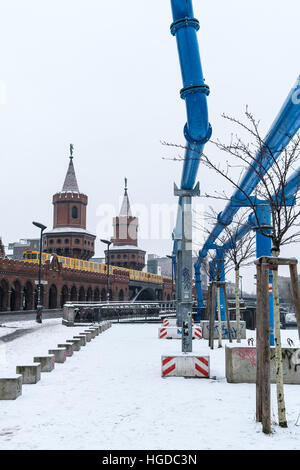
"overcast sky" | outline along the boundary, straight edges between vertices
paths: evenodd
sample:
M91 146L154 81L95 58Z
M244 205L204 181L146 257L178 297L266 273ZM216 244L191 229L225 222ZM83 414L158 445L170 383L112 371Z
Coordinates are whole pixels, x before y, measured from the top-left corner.
M170 35L171 9L169 0L0 0L1 83L6 89L6 103L0 106L1 201L1 232L5 245L21 238L38 236L31 220L37 220L52 228L52 195L61 189L68 164L69 144L74 143L74 162L80 190L89 195L88 230L95 234L99 225L99 207L104 204L112 204L117 207L124 187L124 176L128 178L130 200L132 204L174 204L173 181L180 183L182 163L162 159L167 153L160 140L184 144L182 130L186 121L185 106L178 94L182 84L175 38ZM247 103L256 117L262 120L262 128L267 131L299 73L299 28L300 2L295 0L242 0L194 0L194 11L202 26L198 34L204 75L211 91L208 101L210 119L215 138L226 139L230 131L221 118L222 112L241 117ZM141 240L141 245L149 252L164 255L172 250L171 240ZM201 166L198 176L203 193L220 184L210 171ZM252 285L252 271L248 269L244 279ZM100 256L104 251L97 240L96 254ZM222 210L222 203L214 203L217 210ZM295 254L295 249L290 248L284 254Z

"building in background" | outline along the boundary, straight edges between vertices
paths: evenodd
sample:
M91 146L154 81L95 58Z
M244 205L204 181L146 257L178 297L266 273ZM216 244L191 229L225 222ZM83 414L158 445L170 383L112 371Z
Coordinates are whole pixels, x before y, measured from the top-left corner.
M5 256L5 249L4 245L2 241L2 239L0 236L0 258L4 258Z
M17 242L15 242L9 243L8 248L7 256L9 259L18 260L23 260L23 257L24 251L30 250L34 251L38 251L39 249L39 239L22 239Z
M279 290L280 302L283 303L293 304L294 303L293 298L290 277L280 276L278 276L279 286ZM300 287L300 275L298 275L298 281Z

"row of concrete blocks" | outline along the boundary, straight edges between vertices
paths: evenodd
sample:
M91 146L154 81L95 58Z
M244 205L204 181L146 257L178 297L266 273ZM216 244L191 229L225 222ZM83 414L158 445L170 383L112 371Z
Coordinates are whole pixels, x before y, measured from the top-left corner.
M40 380L42 372L51 372L55 367L55 363L64 363L67 357L73 356L74 351L78 351L94 338L107 329L111 327L111 322L105 321L98 325L93 326L78 335L74 336L72 340L68 340L64 343L58 344L56 348L48 350L48 355L34 357L33 363L16 367L16 375L8 376L0 378L0 400L13 400L19 397L22 393L22 384L35 384Z

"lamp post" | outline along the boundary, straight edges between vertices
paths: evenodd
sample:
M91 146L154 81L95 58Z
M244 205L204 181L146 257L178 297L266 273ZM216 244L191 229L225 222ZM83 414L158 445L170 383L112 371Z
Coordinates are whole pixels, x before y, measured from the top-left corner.
M42 238L43 232L47 227L40 223L36 222L32 222L34 226L35 226L41 229L40 236L40 241L39 260L38 281L37 294L38 292L37 301L37 302L36 322L41 323L42 323L42 310L43 308L41 304L41 274L42 254Z
M174 278L174 272L173 259L173 255L166 255L167 258L171 259L171 263L172 279L172 286L171 290L172 302L173 300L173 292L174 288L173 290Z
M107 245L107 275L106 279L107 289L107 302L111 301L110 300L109 285L109 280L110 256L110 251L109 253L110 246L112 243L112 242L107 240L101 239L100 241L105 244Z

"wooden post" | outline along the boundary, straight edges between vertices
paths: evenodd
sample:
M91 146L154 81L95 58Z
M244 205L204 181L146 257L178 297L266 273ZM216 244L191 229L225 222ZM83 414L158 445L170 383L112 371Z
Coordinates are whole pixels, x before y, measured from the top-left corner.
M300 294L299 290L298 277L297 266L298 265L294 264L289 266L290 271L290 275L292 291L295 309L296 317L297 322L299 339L300 339Z
M215 317L215 312L216 292L216 285L214 281L212 284L210 312L209 334L209 345L211 349L214 349L214 337Z
M263 432L267 434L271 434L271 413L270 390L270 341L269 318L269 295L268 291L269 281L269 264L262 264L261 269L261 291L260 293L261 297L262 321L261 319L262 333L261 343L262 349L262 370L261 374L262 382L261 394L262 404L262 420Z
M226 290L226 286L225 283L223 284L224 294L225 307L227 323L228 334L229 342L232 343L232 336L230 323L230 319L228 305L228 299Z
M262 356L261 358L262 346L261 342L262 340L262 327L261 323L262 315L262 302L261 271L261 265L257 263L256 294L257 299L256 300L256 422L262 422L262 384Z
M207 299L205 315L207 320L210 320L210 310L211 294L211 284L209 284L208 289Z

